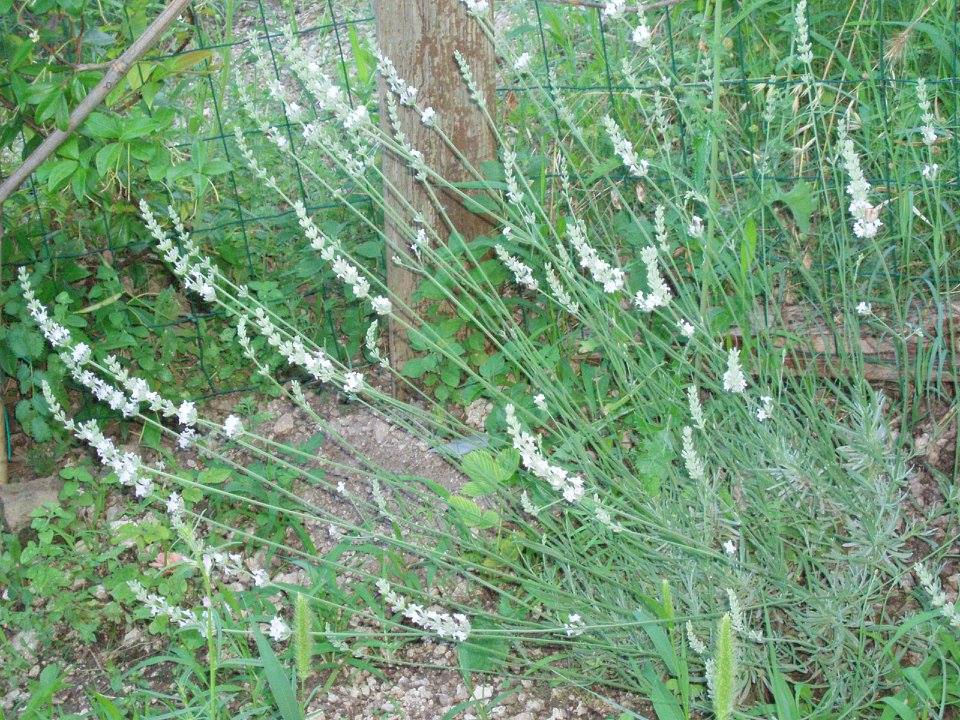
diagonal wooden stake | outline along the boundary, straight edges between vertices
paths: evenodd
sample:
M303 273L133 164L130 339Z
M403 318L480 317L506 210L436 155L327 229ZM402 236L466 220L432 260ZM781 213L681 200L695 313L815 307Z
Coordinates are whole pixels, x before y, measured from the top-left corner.
M53 131L0 186L0 205L48 158L57 150L84 121L95 108L99 106L114 87L122 80L133 65L157 42L164 31L181 13L191 0L172 0L151 24L123 54L110 64L109 68L101 80L80 103L70 115L66 129Z

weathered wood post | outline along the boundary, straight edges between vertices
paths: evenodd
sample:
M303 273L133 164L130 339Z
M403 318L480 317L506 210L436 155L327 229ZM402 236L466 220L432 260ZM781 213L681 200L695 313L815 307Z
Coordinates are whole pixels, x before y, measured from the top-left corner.
M494 136L481 111L471 99L454 57L457 50L466 58L492 115L495 96L495 53L493 45L476 19L469 16L461 0L378 0L376 7L378 41L381 52L392 60L402 78L418 89L417 102L420 107L432 107L438 115L438 121L457 148L474 167L495 157ZM432 129L423 125L417 113L408 108L400 108L402 128L413 147L423 153L426 163L447 179L457 181L471 179L460 162ZM385 177L442 237L447 236L443 224L422 187L414 178L406 162L392 153L384 151L382 166ZM390 262L395 250L409 244L389 218L384 225L388 241L387 282L395 296L409 307L418 276ZM490 226L485 219L470 212L453 197L443 197L444 208L458 232L468 239L488 231ZM391 363L399 370L413 355L406 332L398 322L392 320L387 330ZM385 101L386 88L381 78L381 125L390 133ZM396 202L391 193L386 193L386 203Z

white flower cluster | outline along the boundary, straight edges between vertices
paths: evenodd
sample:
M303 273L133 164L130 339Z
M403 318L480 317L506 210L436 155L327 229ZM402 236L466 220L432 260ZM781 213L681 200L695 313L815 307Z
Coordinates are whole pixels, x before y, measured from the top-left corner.
M253 319L254 327L267 341L289 364L306 370L313 378L322 382L329 382L335 377L335 365L322 349L308 350L300 337L296 336L289 340L285 339L263 308L258 307L254 309ZM246 330L248 319L243 314L237 321L238 340L245 349L251 345Z
M376 583L376 587L393 612L400 613L408 620L414 624L434 633L442 639L451 639L458 642L465 642L469 637L471 629L470 621L464 614L458 613L451 614L427 609L420 605L408 602L404 596L394 591L387 580L379 579Z
M609 116L605 116L602 121L616 153L621 159L632 175L637 178L643 178L647 176L650 162L638 158L631 142L626 139L617 123Z
M550 464L539 448L535 436L524 431L516 414L513 404L508 404L505 408L507 428L512 440L514 448L520 453L523 466L535 476L545 481L569 503L575 503L582 499L585 493L582 476L570 474L567 470Z
M206 547L202 540L194 538L195 548L200 556L204 570L208 577L220 576L223 580L230 582L242 579L247 579L256 587L263 587L272 582L266 570L259 568L250 571L244 563L243 556L239 553L228 553L216 548Z
M632 33L632 39L633 43L644 49L650 49L652 41L652 30L647 24L643 14L639 14L639 23L634 29Z
M510 204L519 208L523 207L524 201L524 197L517 180L518 170L516 153L510 149L505 149L503 155L503 163L506 185L507 183L507 198ZM526 214L524 220L529 224L533 224L534 218L531 214ZM504 228L504 233L509 234L510 227Z
M765 395L761 397L761 404L756 413L758 421L763 422L769 419L773 416L773 397Z
M536 517L542 509L534 505L527 492L525 490L521 492L520 501L522 510L527 514Z
M180 528L183 524L183 515L185 511L185 504L181 496L175 492L171 492L166 502L165 507L167 513L170 519L171 525L175 528Z
M862 171L859 158L852 140L841 123L841 153L846 171L850 177L846 190L851 200L849 211L854 220L853 231L858 237L868 239L875 237L883 223L879 218L880 206L873 206L868 200L870 186Z
M583 635L586 626L580 615L576 613L568 615L567 622L563 623L563 628L567 637L575 637Z
M375 319L371 323L365 335L365 346L370 357L379 364L382 368L389 368L389 360L381 352L378 343L378 333L379 321Z
M696 215L693 215L687 229L688 234L691 238L700 239L704 236L705 227L702 218Z
M641 257L645 264L647 281L649 288L649 293L645 294L641 291L637 292L633 301L635 306L644 312L650 312L659 307L666 307L672 299L672 293L660 272L658 261L658 253L655 246L647 246L641 252Z
M225 436L230 439L235 439L244 433L244 428L241 419L235 415L230 414L224 421L223 428Z
M931 572L918 562L913 567L919 581L920 585L930 598L931 605L956 629L960 630L960 611L954 602L948 601L938 581Z
M487 12L490 6L488 0L461 0L462 4L467 8L469 14L476 16Z
M593 494L594 508L594 515L598 522L614 533L621 533L625 528L619 523L613 520L610 513L601 503L599 495Z
M467 87L472 101L478 105L484 106L484 96L477 84L475 77L469 64L465 56L458 50L454 50L454 58L457 64L464 82Z
M103 434L95 420L78 423L66 417L64 410L55 397L49 385L44 379L42 383L42 391L53 416L78 439L88 444L95 450L101 463L113 471L122 485L133 487L136 496L141 498L149 496L153 490L153 480L143 472L145 467L139 455L128 451L121 453L112 440Z
M727 369L723 376L723 386L726 391L734 393L741 393L745 391L747 383L740 361L740 350L737 348L732 348L728 350L727 359Z
M739 636L744 637L754 642L759 643L763 642L762 634L758 631L747 627L741 604L735 593L731 588L726 590L730 610L731 624L734 630Z
M932 111L932 106L928 96L925 78L921 77L917 81L916 89L918 104L921 111L921 119L923 123L921 129L921 133L924 144L931 146L936 142L937 136L934 124L935 118Z
M602 10L602 14L605 18L612 19L620 18L624 15L626 8L626 0L606 0Z
M91 360L92 354L89 346L84 343L72 344L72 337L68 329L50 318L47 308L37 300L27 272L22 266L17 273L29 314L37 324L47 341L56 349L61 350L60 356L76 381L89 389L96 398L114 410L122 413L126 417L130 417L137 412L139 404L135 398L131 399L122 391L82 367ZM120 367L114 358L108 356L106 363L112 367ZM161 408L169 415L170 406Z
M417 92L417 88L407 84L399 75L397 70L392 60L388 57L382 54L378 54L378 70L386 83L389 90L396 95L401 105L409 107L413 107L416 102Z
M702 404L701 403L698 389L696 385L691 385L687 387L688 404L690 414L693 424L700 430L705 430L705 422Z
M656 235L656 239L660 248L664 253L668 253L670 249L666 226L665 213L665 209L663 205L657 205L654 214L654 226Z
M318 251L324 260L331 263L331 267L339 280L350 287L356 297L362 299L369 295L370 285L369 281L361 275L360 270L341 254L342 250L340 244L327 236L319 229L307 212L305 205L299 199L292 204L300 226L311 245L313 249Z
M392 311L392 304L390 300L383 296L376 296L371 301L372 308L377 315L382 316L389 315Z
M796 28L796 37L797 59L806 66L813 62L812 46L810 42L808 25L807 20L807 4L806 0L799 0L795 7L794 17Z
M681 454L684 460L686 469L688 474L692 480L702 480L705 476L705 471L704 466L693 444L693 436L691 427L685 426L682 432L682 450Z
M613 266L600 258L596 250L587 244L585 228L579 219L573 219L568 228L568 237L578 255L581 266L588 270L594 280L602 285L605 292L612 294L624 289L625 277L623 270Z
M83 342L71 347L71 336L69 330L51 320L45 307L36 299L26 271L21 266L19 278L29 311L43 331L44 335L53 346L64 350L60 355L76 380L91 390L95 396L126 415L133 415L138 410L138 401L127 397L123 392L107 383L82 367L90 358L90 350ZM104 436L95 420L78 423L67 416L46 380L41 380L41 390L52 415L66 430L93 447L102 463L113 471L122 485L133 486L138 497L147 497L154 490L152 481L143 471L143 464L139 455L131 452L121 452L112 440ZM171 415L173 411L172 404L166 403L157 408ZM115 359L110 359L110 365L116 364Z
M256 33L250 32L247 36L249 46L255 58L259 73L258 77L267 79L263 83L271 97L283 107L285 114L290 121L296 123L302 121L306 113L305 109L298 104L287 99L283 85L277 77L277 73ZM275 128L271 128L272 131L277 132L280 139L280 145L288 142L287 138L279 135L279 131Z
M198 418L195 404L186 400L178 407L151 389L146 381L141 378L131 377L115 357L109 355L104 358L103 364L121 387L111 384L83 367L91 358L90 348L84 343L71 344L70 332L60 326L51 328L46 309L35 298L26 275L21 273L21 283L31 314L41 327L47 327L45 334L52 343L55 338L64 350L60 355L75 381L89 390L95 398L127 417L131 417L139 412L141 403L146 403L152 411L169 418L176 416L182 427L177 441L181 448L189 447L196 438L195 426ZM135 482L121 482L135 486L138 497L144 497L150 493L152 486L147 478L141 477Z
M856 311L859 316L869 316L872 312L872 303L864 301L860 301L856 307Z
M18 277L29 312L48 342L55 348L60 348L69 343L70 337L69 330L50 318L46 309L36 298L30 283L29 273L22 265L18 270Z
M364 377L361 373L354 371L344 373L344 382L342 386L343 391L348 394L355 394L361 391L364 386Z
M132 580L127 582L129 589L133 592L137 599L150 613L152 617L165 616L172 622L182 629L196 629L206 633L209 612L205 610L198 614L194 609L186 609L171 604L159 594L147 592L146 588L138 581Z
M320 63L308 56L292 34L288 34L284 50L286 62L313 97L319 114L331 113L346 133L349 144L349 151L326 130L327 124L321 119L304 125L303 134L306 142L330 154L343 164L351 175L360 177L366 168L376 164L376 149L379 143L370 121L369 113L365 105L350 106L349 98L341 87L322 72ZM245 109L263 130L267 120L256 112L251 103L244 102Z
M171 264L174 272L181 280L186 288L196 293L206 302L214 302L216 298L215 284L217 277L217 271L208 258L202 256L198 248L190 238L178 216L172 207L168 207L168 214L174 225L182 251L176 247L160 226L145 200L140 200L139 209L147 227L157 242L157 247L166 262Z
M706 653L707 649L705 644L695 633L692 623L688 620L685 627L688 643L691 650L697 655L703 656Z
M579 310L579 306L565 289L559 277L550 263L545 263L544 267L544 271L547 283L556 302L569 313L573 315L577 314Z
M272 618L267 629L268 634L274 642L282 642L291 636L291 629L283 619L278 615Z
M513 274L517 283L533 291L539 290L539 284L534 276L531 268L518 259L510 255L502 245L498 244L495 247L495 251L498 257L501 261Z
M515 59L513 64L513 68L516 72L521 73L525 72L529 68L532 58L531 54L528 52L524 52Z

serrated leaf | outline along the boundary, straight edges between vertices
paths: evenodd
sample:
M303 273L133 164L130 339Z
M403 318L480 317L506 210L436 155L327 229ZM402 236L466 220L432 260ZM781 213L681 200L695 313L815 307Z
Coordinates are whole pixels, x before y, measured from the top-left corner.
M223 484L231 475L231 468L209 468L200 472L198 478L198 482L207 485Z
M29 426L29 433L33 439L40 443L46 442L52 439L53 435L50 427L42 417L34 416L31 420Z
M402 370L402 374L407 377L414 378L420 378L423 374L436 368L438 360L437 355L428 355L420 357L413 358L405 363Z
M498 486L507 480L513 474L504 469L491 452L484 449L476 449L464 456L461 465L461 470L472 480L464 488L464 492L472 497L476 497L495 492Z

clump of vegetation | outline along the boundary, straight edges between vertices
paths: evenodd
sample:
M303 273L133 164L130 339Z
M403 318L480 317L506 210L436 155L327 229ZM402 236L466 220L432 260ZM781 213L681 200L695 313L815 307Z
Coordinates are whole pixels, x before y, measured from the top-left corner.
M554 682L630 690L648 698L660 719L776 713L778 717L934 714L957 702L955 611L930 573L955 543L907 514L903 501L911 475L911 449L891 426L892 404L903 423L943 387L932 368L955 368L951 326L940 323L934 344L919 343L930 309L950 296L951 191L944 174L954 149L943 98L928 81L888 88L885 80L835 83L829 69L864 47L858 29L814 46L805 2L764 46L785 47L776 81L747 85L730 38L742 29L712 3L704 15L685 14L691 41L673 65L663 61L671 15L625 15L623 3L608 2L599 28L632 48L621 68L626 93L572 102L507 44L497 45L525 103L490 125L500 148L499 161L467 169L471 183L453 182L433 169L403 131L412 122L428 125L447 146L446 118L424 106L387 56L377 60L387 91L387 124L347 95L290 33L284 40L285 78L238 86L241 110L273 144L272 156L254 150L239 126L232 141L254 184L268 189L295 212L302 235L368 324L363 351L374 369L360 369L226 272L191 234L181 209L139 205L157 252L190 297L231 320L228 334L256 374L351 459L277 442L240 413L215 418L130 370L74 322L43 281L44 267L20 272L25 306L73 381L170 448L197 452L204 467L187 472L120 445L93 420L72 419L62 387L41 380L46 407L61 426L92 447L118 483L164 514L177 538L178 565L196 595L165 593L164 580L133 579L117 597L131 612L173 628L207 651L190 706L214 718L228 711L218 681L231 658L258 655L271 696L285 717L296 717L313 657L371 663L402 643L428 638L453 645L464 673L502 673L509 665ZM457 489L383 467L344 439L310 396L316 383L358 403L436 449L469 480ZM496 229L476 239L420 223L377 166L384 152L402 158L443 216L440 195L460 197ZM294 168L365 229L359 244L316 219L283 179ZM397 295L355 250L369 240L386 244L390 260L422 278L415 303ZM901 364L893 403L871 385L862 336L887 344ZM401 326L420 355L400 368L391 366L381 338L383 322ZM296 529L279 536L209 508L233 505ZM320 552L301 529L309 523L327 526L338 540ZM451 400L490 407L480 435ZM254 79L276 72L252 37ZM344 513L314 502L303 487L343 499ZM481 1L463 6L496 42ZM386 378L417 396L409 403L383 390ZM291 584L281 573L294 564L305 569L309 582ZM271 121L278 107L294 122L279 131ZM907 595L914 560L923 592ZM922 268L923 301L907 270ZM396 245L382 228L386 217L404 240ZM468 62L460 58L464 84L474 83ZM516 129L533 123L540 133L530 138ZM349 197L333 181L350 178Z

